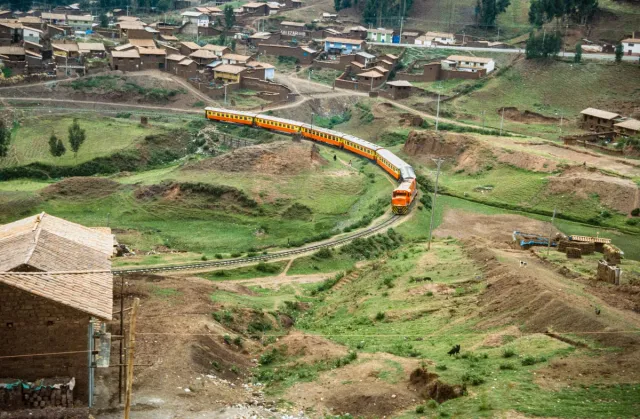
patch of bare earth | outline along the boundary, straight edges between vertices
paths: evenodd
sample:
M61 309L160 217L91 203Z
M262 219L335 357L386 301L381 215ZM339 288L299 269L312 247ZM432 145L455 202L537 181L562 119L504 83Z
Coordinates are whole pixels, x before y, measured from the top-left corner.
M631 180L619 177L604 174L594 168L574 167L555 177L550 177L547 192L554 195L565 194L575 194L575 196L582 199L586 199L591 195L597 195L600 201L606 206L628 214L631 210L640 206L640 190L637 184Z
M46 198L75 198L79 199L86 198L97 198L107 196L117 191L122 185L109 179L97 177L70 177L48 186L40 192Z
M344 346L335 343L322 337L307 334L297 331L292 331L290 334L280 339L277 345L285 347L287 356L299 357L294 363L308 364L342 357L348 354L348 349Z
M309 143L299 143L282 141L262 145L258 145L241 148L220 156L202 161L185 167L184 170L213 170L229 172L251 172L282 175L294 175L327 163Z
M558 162L541 156L520 151L493 146L470 135L445 132L421 131L411 131L403 148L404 152L422 162L428 162L433 157L452 157L456 160L454 170L461 170L471 173L475 173L483 169L487 164L491 164L495 161L507 165L531 171L542 172L552 172L558 170Z
M357 361L341 368L322 373L316 381L307 383L298 383L286 391L285 398L293 401L302 409L312 408L319 414L350 414L354 416L377 417L389 416L405 410L422 402L430 397L420 391L425 387L421 382L412 383L410 379L411 373L420 368L420 361L413 359L407 359L384 353L360 354Z

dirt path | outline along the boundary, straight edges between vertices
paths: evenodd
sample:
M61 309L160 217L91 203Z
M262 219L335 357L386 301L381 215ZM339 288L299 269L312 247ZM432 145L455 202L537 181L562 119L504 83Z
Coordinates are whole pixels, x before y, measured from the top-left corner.
M267 288L277 287L277 288L283 285L296 284L305 284L321 282L335 275L337 272L326 273L305 275L283 276L256 278L245 280L238 280L220 281L220 283L228 283L237 284L245 286L259 286Z

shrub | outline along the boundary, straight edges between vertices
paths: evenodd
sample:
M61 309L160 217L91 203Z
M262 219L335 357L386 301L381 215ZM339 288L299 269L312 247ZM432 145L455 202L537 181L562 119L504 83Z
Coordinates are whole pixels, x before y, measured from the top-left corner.
M378 312L375 316L375 320L377 321L381 321L385 319L385 313L383 312Z
M439 371L443 371L447 370L447 366L444 364L440 364L436 365L435 369Z
M426 406L431 409L435 409L438 408L439 405L437 401L432 399L427 402Z
M499 367L500 370L516 370L515 365L514 365L511 363L501 363Z
M639 216L640 214L640 208L635 208L631 211L631 215L634 216Z
M208 259L206 255L202 255L201 260L203 261L207 261Z
M260 365L269 365L273 363L277 359L278 355L278 351L274 348L270 351L266 352L260 356L259 361Z
M433 296L433 292L432 291L428 291L426 294L426 296L430 297Z
M230 256L233 258L238 258L242 256L242 253L238 252L234 252L233 254L232 252Z
M226 333L223 337L223 339L225 343L225 344L230 345L232 341L231 337L227 334Z
M233 342L236 346L241 347L243 346L243 340L241 336L236 336L233 341Z
M635 226L639 224L640 222L640 220L634 218L630 218L626 220L626 224L631 226Z
M415 412L418 414L423 414L425 411L425 407L424 405L420 405L416 407Z
M512 348L504 348L502 352L502 357L505 358L509 358L513 357L517 355L514 349Z
M486 381L485 380L484 378L472 372L467 372L462 375L461 379L464 383L468 383L475 386L478 385L482 384Z
M321 259L329 259L333 257L333 254L330 248L323 248L314 254L314 258Z
M226 274L225 270L218 270L213 273L213 276L218 277L222 277L226 276Z
M280 269L278 265L272 264L268 264L264 262L260 261L262 262L259 262L255 269L259 272L266 273L276 273L280 271Z
M524 366L528 366L536 364L537 362L536 358L532 356L526 356L526 357L522 359L521 364Z
M217 259L223 259L223 255L219 253L217 253L213 256Z

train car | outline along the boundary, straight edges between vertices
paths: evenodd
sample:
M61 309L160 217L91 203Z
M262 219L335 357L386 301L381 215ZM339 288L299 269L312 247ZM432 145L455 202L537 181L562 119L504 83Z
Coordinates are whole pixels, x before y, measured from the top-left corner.
M317 141L333 145L342 148L343 144L343 138L344 134L339 132L328 129L322 128L308 124L302 124L300 131L301 135L307 138Z
M268 129L293 134L300 132L301 123L296 121L291 120L272 116L263 114L257 114L254 120L255 125L259 127Z
M377 156L376 160L378 165L382 167L386 171L397 180L407 180L416 178L416 176L412 166L405 162L390 151L385 149L381 149L377 151Z
M403 215L408 213L409 209L417 194L416 179L409 179L404 181L393 191L392 198L392 209L393 213Z
M367 158L371 160L375 160L378 150L382 149L382 147L348 134L343 134L343 147L344 149Z
M246 125L253 125L254 119L257 114L255 113L240 111L212 107L208 107L204 109L206 118L219 121L226 122L241 124Z

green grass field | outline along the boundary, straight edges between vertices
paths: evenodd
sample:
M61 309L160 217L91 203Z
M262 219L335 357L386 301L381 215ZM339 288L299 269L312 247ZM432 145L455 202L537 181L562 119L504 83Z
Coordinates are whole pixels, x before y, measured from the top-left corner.
M73 116L49 116L33 118L13 130L11 145L7 157L0 160L0 167L19 166L37 162L58 165L72 165L85 162L98 157L108 156L114 152L130 148L147 136L165 132L170 125L163 123L152 123L147 127L143 127L137 121L119 118L78 115L79 124L86 132L86 139L80 148L76 160L68 141L68 129L73 121ZM66 154L61 157L53 157L49 151L48 140L52 133L62 140L67 150Z
M507 117L504 122L504 129L518 133L552 139L557 139L560 133L560 117L563 117L563 130L564 134L578 131L576 125L580 111L588 107L619 110L622 103L631 106L640 92L640 88L635 81L637 74L637 66L624 63L620 64L591 62L576 65L571 63L551 60L546 62L524 60L519 62L502 74L489 80L483 88L446 104L440 109L460 116L460 121L478 124L481 120L482 112L486 112L486 122L488 127L499 128L501 116L500 109L504 107L516 107L520 112L529 111L556 118L558 122L552 123L524 122L511 121Z

